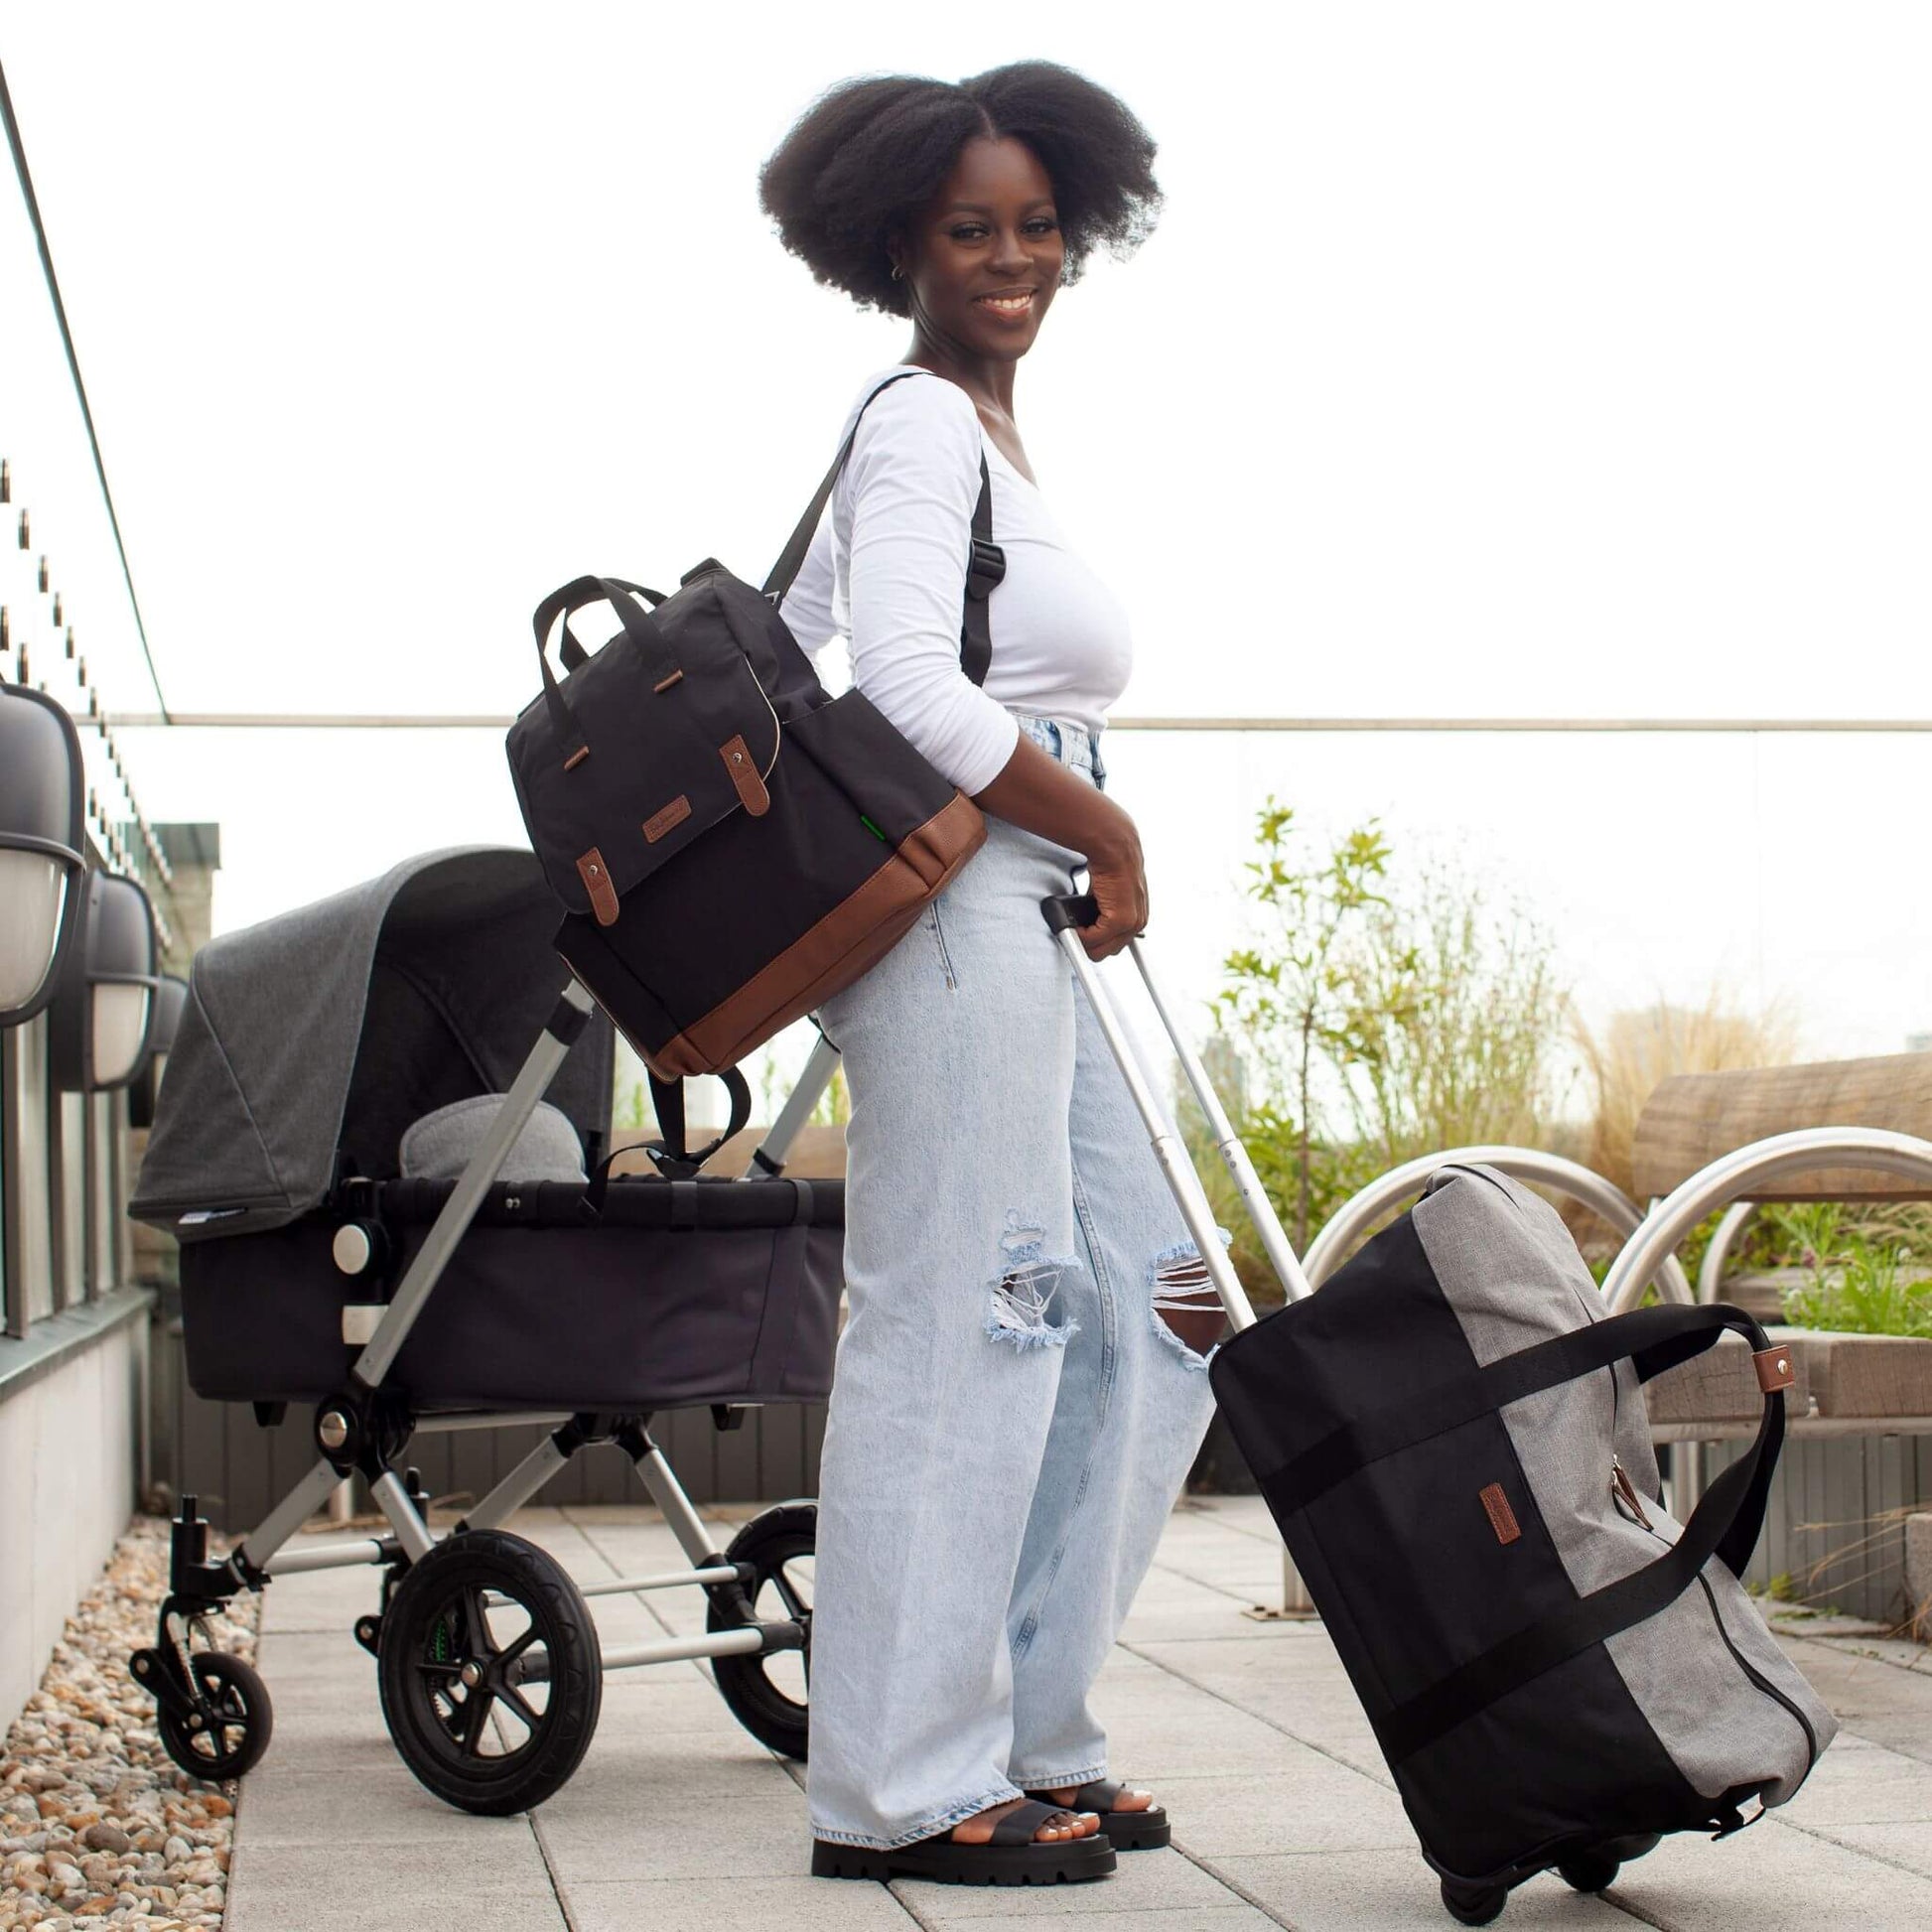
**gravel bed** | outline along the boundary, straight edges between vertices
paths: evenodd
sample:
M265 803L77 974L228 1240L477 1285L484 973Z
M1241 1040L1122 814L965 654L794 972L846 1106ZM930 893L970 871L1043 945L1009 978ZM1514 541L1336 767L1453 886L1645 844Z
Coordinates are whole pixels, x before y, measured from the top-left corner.
M162 1519L137 1518L94 1587L67 1624L39 1690L8 1733L0 1773L0 1929L32 1926L55 1932L123 1923L162 1930L221 1924L233 1827L233 1791L192 1779L169 1760L154 1727L154 1703L130 1679L126 1659L133 1649L152 1643L167 1583L169 1529ZM234 1603L235 1615L209 1624L214 1646L253 1661L258 1598L245 1594Z

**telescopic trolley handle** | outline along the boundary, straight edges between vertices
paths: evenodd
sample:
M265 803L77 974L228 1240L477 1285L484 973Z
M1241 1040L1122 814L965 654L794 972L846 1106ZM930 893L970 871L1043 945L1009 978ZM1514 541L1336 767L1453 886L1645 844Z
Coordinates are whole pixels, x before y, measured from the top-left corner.
M1224 1247L1202 1184L1143 1063L1121 1011L1079 938L1079 928L1095 922L1099 907L1091 895L1044 897L1041 910L1095 1015L1150 1135L1152 1148L1236 1332L1253 1325L1256 1316ZM1207 1122L1218 1151L1289 1301L1300 1301L1312 1292L1242 1142L1232 1125L1197 1052L1177 1027L1137 936L1128 945L1153 1004Z

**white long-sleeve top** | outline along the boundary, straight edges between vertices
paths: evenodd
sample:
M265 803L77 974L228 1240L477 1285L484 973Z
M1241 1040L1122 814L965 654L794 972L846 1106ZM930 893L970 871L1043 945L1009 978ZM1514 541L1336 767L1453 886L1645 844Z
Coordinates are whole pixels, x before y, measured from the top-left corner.
M814 655L835 634L849 639L853 682L934 766L969 795L989 784L1011 758L1019 731L1009 707L1036 715L1068 718L1097 733L1127 683L1133 650L1126 613L1096 575L1066 544L1040 493L986 437L970 396L948 379L922 371L891 385L865 412L848 463L799 575L782 602L782 616L802 646ZM959 665L962 605L983 451L990 470L994 539L1006 552L1007 574L990 598L991 665L983 688L973 686ZM844 435L862 403L892 371L883 369L865 384L846 419Z

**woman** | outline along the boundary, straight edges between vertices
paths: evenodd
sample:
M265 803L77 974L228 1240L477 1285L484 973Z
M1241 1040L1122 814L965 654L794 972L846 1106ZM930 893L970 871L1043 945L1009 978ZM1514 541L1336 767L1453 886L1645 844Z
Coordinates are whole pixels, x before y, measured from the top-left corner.
M857 687L989 816L988 842L911 933L818 1016L844 1056L848 1087L848 1302L822 1465L811 1690L810 1799L817 1874L1017 1883L1104 1875L1120 1850L1168 1842L1168 1821L1149 1795L1108 1782L1106 1738L1087 1701L1212 1411L1204 1363L1221 1314L1116 1066L1038 911L1084 866L1101 915L1082 937L1096 959L1118 952L1147 922L1147 885L1134 821L1104 793L1095 741L1129 674L1130 636L1121 607L1062 541L1035 483L1014 416L1015 375L1056 295L1097 245L1131 251L1159 207L1151 139L1119 99L1064 68L1026 62L958 83L875 76L837 86L806 113L761 171L761 198L785 244L825 282L912 324L908 379L867 381L853 453L784 616L808 647L846 629ZM992 664L981 689L960 668L962 594L984 459L1007 576L991 597Z

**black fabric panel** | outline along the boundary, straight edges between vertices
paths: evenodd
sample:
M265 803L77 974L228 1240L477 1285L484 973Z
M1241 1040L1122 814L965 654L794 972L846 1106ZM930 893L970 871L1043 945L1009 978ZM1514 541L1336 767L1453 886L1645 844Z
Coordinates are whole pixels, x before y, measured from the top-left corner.
M1429 1860L1445 1872L1474 1878L1550 1862L1564 1851L1614 1836L1698 1829L1716 1809L1689 1784L1658 1740L1606 1651L1598 1645L1515 1693L1394 1769L1397 1787Z
M1278 1469L1365 1411L1421 1395L1476 1361L1458 1321L1442 1293L1410 1219L1405 1216L1367 1244L1311 1299L1285 1307L1222 1344L1209 1367L1215 1393L1251 1469Z
M822 1400L830 1389L844 1237L839 1227L680 1231L603 1226L570 1230L515 1227L476 1230L466 1236L398 1355L389 1383L423 1408L671 1408L732 1401ZM182 1307L189 1381L199 1395L220 1400L319 1400L343 1387L357 1351L340 1340L343 1306L377 1299L377 1291L338 1273L330 1256L332 1225L315 1220L182 1251ZM790 1327L785 1345L759 1346L767 1297L776 1295ZM406 1235L399 1265L406 1268L424 1236L419 1226ZM777 1247L783 1248L784 1273L773 1270Z
M1538 1514L1502 1418L1491 1414L1412 1451L1375 1463L1282 1520L1297 1551L1304 1534L1314 1537L1341 1584L1355 1625L1376 1660L1376 1698L1363 1700L1372 1720L1437 1683L1453 1668L1538 1616L1574 1605L1578 1594ZM1515 1541L1501 1542L1482 1505L1481 1492L1492 1483L1501 1487L1520 1530Z
M897 842L942 810L955 794L855 690L788 726L778 759L766 781L772 806L759 818L736 812L621 898L619 919L608 928L583 915L567 915L556 945L625 1032L650 1051L709 1013L886 867L904 865L894 853Z

